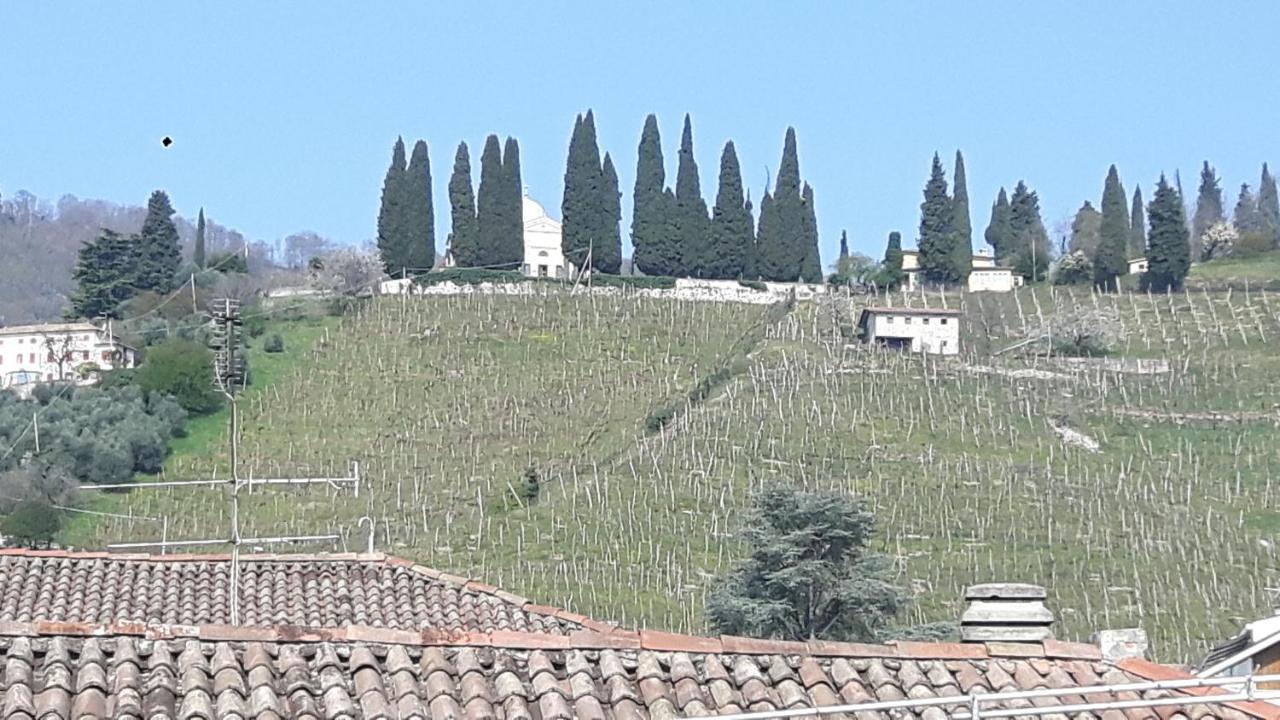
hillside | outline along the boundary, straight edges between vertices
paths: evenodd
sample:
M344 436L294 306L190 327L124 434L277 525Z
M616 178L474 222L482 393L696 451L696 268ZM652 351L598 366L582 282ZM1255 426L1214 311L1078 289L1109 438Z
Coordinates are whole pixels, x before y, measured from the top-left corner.
M898 560L898 581L918 595L907 621L957 618L963 586L995 579L1046 584L1065 639L1085 639L1096 629L1141 625L1152 634L1155 656L1168 661L1193 659L1244 620L1270 612L1266 589L1276 583L1274 467L1280 467L1280 436L1274 399L1280 391L1280 297L1258 292L1101 296L1036 287L1014 295L948 296L965 313L965 356L938 360L879 352L846 339L862 299L787 307L666 302L632 297L476 296L379 299L319 338L276 383L245 397L242 463L253 474L344 472L350 459L361 459L368 484L358 500L321 489L262 493L241 505L250 531L274 535L340 529L357 548L365 541L355 522L365 514L378 519L378 547L604 619L681 630L701 630L701 607L710 579L740 555L731 536L753 490L769 480L845 489L869 498L877 513L886 550ZM994 356L1057 312L1095 315L1123 327L1125 340L1111 358L1054 359L1009 353ZM99 509L170 519L169 538L221 533L227 522L220 492L157 490L101 499ZM107 518L76 533L83 545L159 536L151 523ZM224 450L178 455L168 470L173 477L226 476ZM531 465L542 479L536 503L527 508L516 489ZM1072 430L1098 441L1098 453L1063 442ZM708 377L709 399L690 408L683 399ZM648 429L667 406L679 409L662 432Z

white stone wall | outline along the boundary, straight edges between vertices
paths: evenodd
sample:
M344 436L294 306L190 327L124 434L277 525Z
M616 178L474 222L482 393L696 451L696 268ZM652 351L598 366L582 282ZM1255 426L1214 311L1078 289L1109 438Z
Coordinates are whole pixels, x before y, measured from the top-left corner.
M815 284L765 283L767 290L763 291L748 288L733 280L677 279L675 288L655 289L640 289L579 285L576 292L603 295L613 295L625 292L644 297L689 301L734 302L753 304L769 304L785 300L794 289L798 300L810 300L827 291L825 286ZM507 295L531 295L570 291L568 286L531 283L486 283L472 284L448 282L413 287L411 280L389 280L381 283L379 293L387 295L410 293L416 295L498 294Z
M873 313L867 320L867 342L875 343L881 337L909 338L911 342L910 351L949 355L959 354L959 318L955 316L924 316L916 314L907 314Z

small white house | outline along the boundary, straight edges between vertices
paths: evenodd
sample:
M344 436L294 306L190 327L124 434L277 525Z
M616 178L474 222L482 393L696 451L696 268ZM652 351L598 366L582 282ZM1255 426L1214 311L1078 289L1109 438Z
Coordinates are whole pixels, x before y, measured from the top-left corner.
M1129 275L1146 273L1148 269L1148 260L1144 257L1136 257L1128 260L1128 273Z
M994 257L983 251L971 257L971 271L967 281L967 289L971 292L1009 292L1024 285L1024 277L1014 272L1012 267L998 265ZM921 269L920 252L916 250L903 250L904 291L914 291L919 287Z
M96 382L97 371L136 367L138 358L136 350L124 344L106 328L102 328L87 322L76 322L0 327L0 389L34 383L64 380L85 384Z
M862 310L858 323L864 342L888 348L934 354L953 355L959 352L959 330L960 314L958 310L942 309L889 307L869 307Z

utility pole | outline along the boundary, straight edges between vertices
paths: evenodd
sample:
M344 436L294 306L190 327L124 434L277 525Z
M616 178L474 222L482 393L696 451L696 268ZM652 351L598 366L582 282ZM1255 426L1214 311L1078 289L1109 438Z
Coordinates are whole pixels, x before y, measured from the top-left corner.
M38 412L33 412L33 426L34 432L35 452L36 456L40 454L39 425L38 427Z

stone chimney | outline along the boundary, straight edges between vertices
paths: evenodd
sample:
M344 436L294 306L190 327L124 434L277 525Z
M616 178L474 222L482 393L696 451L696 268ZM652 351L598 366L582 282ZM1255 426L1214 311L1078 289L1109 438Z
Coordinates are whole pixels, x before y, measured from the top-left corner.
M965 593L967 606L961 617L961 637L964 642L1039 642L1053 638L1052 629L1054 617L1044 604L1046 594L1043 587L1019 583L992 583L970 586Z
M1145 659L1149 644L1147 635L1142 628L1101 630L1094 633L1090 639L1091 643L1098 646L1104 659L1111 662L1116 662L1128 658Z

